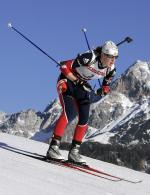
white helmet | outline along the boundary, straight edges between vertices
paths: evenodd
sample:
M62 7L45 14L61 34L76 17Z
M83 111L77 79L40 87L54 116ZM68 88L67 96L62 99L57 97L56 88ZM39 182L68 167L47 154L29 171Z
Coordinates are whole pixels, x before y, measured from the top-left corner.
M118 56L118 48L114 42L110 41L106 41L102 47L102 52L106 54L108 54L114 56Z

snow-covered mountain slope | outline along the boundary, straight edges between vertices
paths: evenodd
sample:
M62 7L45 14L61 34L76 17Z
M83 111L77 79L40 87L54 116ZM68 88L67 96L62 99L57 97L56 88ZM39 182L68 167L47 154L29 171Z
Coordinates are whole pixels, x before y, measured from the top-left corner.
M134 143L150 143L150 136L149 132L150 128L150 71L150 63L138 61L130 67L128 69L123 75L113 83L112 88L112 92L110 95L95 103L91 106L90 125L95 128L93 133L91 129L86 138L92 138L96 141L103 143L110 143L110 138L117 143L122 142L128 144L134 141Z
M133 141L137 143L150 143L150 132L149 134L150 126L150 98L146 99L144 99L139 102L135 102L131 104L129 102L128 107L129 108L125 108L121 114L116 118L111 118L111 120L102 128L95 128L89 127L89 131L85 138L87 139L85 140L91 139L95 141L99 141L101 143L105 144L110 143L110 139L115 141L116 138L116 143L122 143L131 144ZM108 113L111 113L112 108L110 106L110 112ZM96 120L95 118L92 120Z
M0 124L4 123L4 122L6 118L6 113L2 112L0 112Z
M17 153L15 152L26 152L27 154L32 153L45 154L48 147L48 145L43 143L34 141L16 136L9 135L4 133L0 133L0 176L0 194L11 195L21 194L22 195L47 195L51 194L60 195L79 195L83 194L90 195L92 194L97 195L103 194L104 195L117 195L115 194L124 195L149 195L150 189L149 183L150 179L150 175L143 173L138 172L122 167L99 161L85 157L88 163L92 166L100 169L112 174L130 179L139 180L144 180L140 183L134 184L123 181L116 182L110 181L80 172L77 171L43 162ZM67 151L62 151L63 155L67 155Z
M132 65L113 83L111 87L112 89L110 94L100 100L92 94L92 102L90 112L89 123L89 127L86 135L84 140L89 140L98 141L105 144L114 142L118 144L119 143L129 144L136 143L150 143L150 75L150 62L137 61ZM49 104L43 112L36 112L31 109L17 113L13 114L9 116L2 114L0 116L0 131L9 133L10 134L18 135L40 141L47 142L51 136L53 131L54 126L61 112L61 107L58 99L56 99ZM63 141L67 142L71 142L72 137L77 120L73 120L66 129L65 137L63 137ZM74 118L76 111L70 101L71 110L70 117L72 119Z

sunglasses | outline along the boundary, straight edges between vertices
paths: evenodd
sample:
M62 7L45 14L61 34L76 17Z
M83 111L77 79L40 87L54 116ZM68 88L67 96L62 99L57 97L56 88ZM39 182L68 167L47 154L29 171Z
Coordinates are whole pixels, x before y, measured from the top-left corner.
M112 59L113 58L117 59L118 57L119 56L114 56L109 54L105 54L107 57L108 58Z

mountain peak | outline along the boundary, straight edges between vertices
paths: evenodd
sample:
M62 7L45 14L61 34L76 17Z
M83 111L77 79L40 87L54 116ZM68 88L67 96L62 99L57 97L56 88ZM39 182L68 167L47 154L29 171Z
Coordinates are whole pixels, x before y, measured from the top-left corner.
M122 74L120 78L119 78L114 82L112 86L112 90L123 94L130 98L132 101L136 101L150 96L150 62L143 62L139 60L138 60L126 70L124 74Z

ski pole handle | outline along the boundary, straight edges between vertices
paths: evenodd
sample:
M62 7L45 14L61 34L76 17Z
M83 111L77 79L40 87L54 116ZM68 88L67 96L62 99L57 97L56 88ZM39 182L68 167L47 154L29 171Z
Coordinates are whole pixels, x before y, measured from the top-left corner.
M133 39L129 37L126 37L125 39L117 44L116 45L118 46L126 42L129 43L133 41Z

